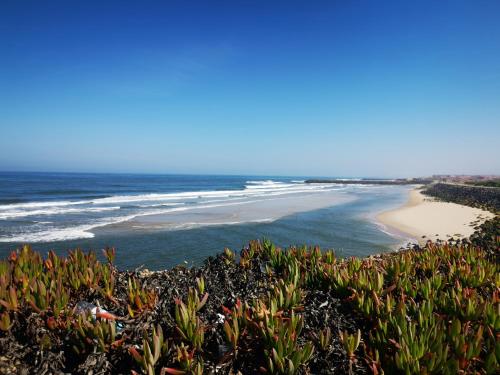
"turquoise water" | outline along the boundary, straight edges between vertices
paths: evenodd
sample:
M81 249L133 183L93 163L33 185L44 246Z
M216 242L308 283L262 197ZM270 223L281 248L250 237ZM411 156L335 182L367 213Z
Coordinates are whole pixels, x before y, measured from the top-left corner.
M117 263L120 268L134 268L142 265L150 269L162 269L182 263L195 264L227 247L238 250L252 239L267 237L282 246L308 244L335 249L340 256L362 256L389 250L404 242L404 238L388 234L374 219L376 213L401 205L406 201L409 186L309 185L303 183L304 178L292 177L132 175L9 173L0 173L0 255L5 256L11 250L24 243L31 243L34 248L44 252L52 249L62 253L71 248L93 249L98 251L106 246L115 246L118 252ZM339 197L338 201L332 200L332 204L309 212L303 207L285 216L269 220L272 204L266 213L256 210L250 214L254 220L234 223L230 220L208 225L201 224L217 209L224 209L226 213L231 213L235 204L242 207L242 212L251 211L256 204L266 205L272 201L292 202L318 196ZM138 229L132 224L139 218L156 217L175 221L178 225L151 230L144 224ZM188 224L181 222L192 211ZM193 217L199 218L198 222L193 222Z

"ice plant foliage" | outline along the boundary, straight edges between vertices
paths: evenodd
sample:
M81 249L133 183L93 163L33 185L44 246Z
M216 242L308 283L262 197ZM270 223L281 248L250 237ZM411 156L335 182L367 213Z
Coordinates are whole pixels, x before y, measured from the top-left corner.
M17 251L12 253L8 259L0 262L0 309L3 310L4 322L8 321L6 313L29 310L54 319L59 322L70 319L73 313L69 301L84 289L93 293L97 293L108 299L113 300L115 270L108 264L103 264L98 261L94 253L85 253L79 250L70 251L68 258L58 257L53 251L49 252L47 257L44 261L40 254L33 251L28 245ZM6 323L2 328L9 327Z
M116 348L122 345L123 340L117 340L116 327L116 321L101 319L96 320L89 314L82 314L77 317L73 324L74 343L73 347L76 353L80 354L93 351L106 352L112 348Z
M153 326L151 337L150 339L145 332L142 348L142 356L133 345L129 349L130 353L140 366L143 372L148 375L154 375L157 362L169 351L168 342L164 339L162 327L158 325L155 329Z
M422 250L410 250L377 258L336 260L332 252L322 253L317 247L308 250L292 248L285 253L266 240L263 244L265 256L278 274L298 280L296 262L300 269L300 284L328 289L340 297L346 297L353 307L365 316L372 328L369 333L358 331L353 335L341 331L339 337L350 360L363 357L363 353L356 354L364 337L363 349L365 360L376 373L385 370L407 373L447 373L474 372L495 373L499 368L500 353L499 348L500 276L498 263L491 260L482 249L468 245L430 244ZM278 297L278 303L270 306L291 307L288 299L281 296L291 296L291 290L284 287L284 281L280 280L275 292ZM316 335L320 350L326 350L329 335L327 331L320 331Z
M319 346L322 351L327 351L332 339L331 331L332 330L328 327L324 329L319 331L317 335L317 339Z
M374 373L435 374L496 374L500 367L500 270L498 253L500 238L497 234L487 241L496 243L495 252L468 244L429 244L423 248L365 258L336 258L334 251L323 251L317 247L294 247L284 250L267 240L250 242L242 251L237 262L235 253L227 249L218 257L222 278L225 271L242 279L229 282L244 283L253 278L256 288L245 295L237 292L222 296L206 272L185 270L180 273L183 283L170 290L157 286L153 289L147 276L118 271L114 265L115 249L104 249L104 263L93 252L71 251L64 258L50 251L45 258L26 245L0 262L0 337L13 340L28 320L44 329L37 339L38 352L71 348L77 364L93 353L119 359L132 373L155 374L200 374L218 371L235 374L252 368L251 373L286 374L310 373L324 356L344 364L342 372L353 372L361 366ZM332 300L357 318L354 326L340 326L329 311ZM327 312L323 321L311 320L311 297L319 292L322 297L314 308ZM83 301L97 308L81 311L77 307ZM99 300L111 313L100 307Z
M189 288L187 300L185 304L179 297L175 301L175 318L177 325L176 327L177 331L183 340L191 344L196 349L200 350L203 344L205 327L201 319L197 316L197 312L204 306L208 298L208 293L205 293L201 300L200 299L197 289ZM202 289L198 284L198 288L204 290L204 285Z
M128 296L129 302L127 306L128 312L131 317L134 317L139 314L147 310L151 310L156 304L157 299L157 295L155 291L146 289L139 283L135 277L128 278Z

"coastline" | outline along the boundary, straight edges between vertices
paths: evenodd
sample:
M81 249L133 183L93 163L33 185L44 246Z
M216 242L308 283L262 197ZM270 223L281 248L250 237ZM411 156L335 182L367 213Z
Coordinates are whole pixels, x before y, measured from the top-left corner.
M399 208L377 214L376 218L381 224L394 231L408 235L415 239L420 245L424 244L429 240L447 240L452 237L456 239L469 237L475 231L474 227L481 225L485 221L494 217L495 215L488 211L454 203L438 201L424 195L416 188L410 191L407 203Z
M41 253L52 250L63 256L69 248L100 249L110 246L116 247L121 254L118 266L133 269L146 263L151 270L172 267L185 261L199 265L207 257L220 251L221 243L232 249L240 249L252 238L272 238L279 246L299 245L309 243L326 248L334 248L344 256L365 256L399 248L402 240L383 230L376 222L375 217L377 213L400 206L406 201L410 186L342 186L309 188L300 183L289 192L274 182L274 188L269 181L264 181L263 188L255 188L244 191L235 190L236 194L249 196L196 198L197 192L165 192L166 198L189 193L190 199L180 198L176 200L128 202L121 204L121 210L100 213L94 216L98 224L132 216L130 220L89 228L84 220L70 222L56 235L64 238L57 241L41 242L47 233L23 231L19 242L0 242L0 255L8 256L13 249L19 247L24 243L31 243ZM112 194L107 200L133 200L134 196L130 194ZM61 214L54 224L42 224L53 233L57 229L50 226L62 222L67 215ZM132 206L148 205L154 208L128 208ZM214 188L210 195L224 195ZM249 181L251 177L242 177L239 181ZM142 194L141 199L151 198ZM40 220L55 220L50 217ZM138 254L136 248L142 248Z
M253 240L238 254L226 248L223 253L208 257L200 266L190 267L186 264L157 271L138 268L133 272L117 268L114 247L104 250L106 260L100 261L93 252L85 253L77 248L71 256L60 257L53 252L45 256L27 246L17 250L4 260L5 266L0 271L5 283L0 322L1 350L0 373L38 373L46 369L51 372L88 373L96 370L103 373L145 372L144 359L150 341L153 348L163 347L159 361L149 362L149 368L180 372L179 350L194 341L199 347L192 350L192 359L201 373L257 373L274 365L265 346L270 332L258 329L262 316L271 316L267 306L279 305L284 314L276 314L274 333L280 345L293 345L291 353L306 353L299 364L308 373L321 373L327 367L341 374L373 372L372 357L363 350L353 349L357 360L347 353L342 340L350 337L370 345L369 349L383 351L388 342L404 346L415 337L424 337L430 330L441 338L424 347L424 351L442 353L456 341L440 333L451 322L471 330L466 336L486 347L488 352L478 351L477 359L463 366L465 372L493 373L498 364L490 359L494 354L495 337L483 331L484 324L491 324L489 311L495 308L495 276L498 272L498 216L491 221L476 227L468 242L446 244L440 243L364 257L351 257L338 262L334 251L321 251L320 246L280 248L268 240ZM391 349L376 366L379 371L408 369L412 362L402 362ZM389 212L420 209L432 203L417 190L408 191L409 199L403 207ZM23 289L17 280L19 276L30 285L39 285L49 291L58 282L60 294L52 293L48 303L38 297L28 303L27 296L40 296L39 289ZM279 335L278 329L287 325L296 312L295 318L302 328L293 338ZM179 305L196 318L197 332L188 337ZM456 307L466 309L470 301L486 307L474 312L478 318L472 321L467 316L456 316ZM235 337L241 316L245 317L253 334ZM415 324L415 332L402 334L398 324L406 319L409 323L420 320L424 324ZM303 277L296 273L294 282L283 273L283 264L295 264ZM437 370L447 370L446 363L457 363L463 358L452 350ZM397 283L411 291L416 298L401 298L401 293L390 286ZM395 309L372 309L381 301L402 307ZM455 290L468 282L467 296L457 297ZM288 290L292 297L286 305L279 300ZM481 267L463 267L465 257ZM405 265L407 272L394 272L394 264ZM422 368L436 363L423 356ZM80 277L90 270L92 276L83 284ZM377 322L384 321L391 328L384 331ZM384 340L371 342L372 332ZM236 359L233 343L242 350ZM348 333L347 328L359 333L355 336ZM40 337L50 340L48 347ZM469 283L481 279L481 285ZM433 287L440 293L429 293ZM439 204L440 212L447 211ZM47 276L38 277L41 271Z
M158 364L152 363L149 368L168 366L181 374L178 351L196 339L200 349L193 358L201 373L259 373L270 360L268 354L261 355L269 332L251 328L253 335L240 335L236 342L232 337L240 325L234 321L245 315L250 327L257 327L263 313L269 315L268 305L277 303L284 290L293 290L293 300L280 308L288 314L275 314L276 326L283 327L297 310L296 320L304 327L292 340L275 333L279 343L294 345L292 353L308 353L300 365L308 373L321 374L326 367L340 374L370 373L370 357L355 347L357 361L353 362L342 341L347 334L346 327L358 332L357 341L363 340L379 351L392 341L405 346L414 337L421 337L431 330L438 335L451 320L472 330L468 337L478 337L488 349L463 371L473 369L483 373L493 373L498 366L484 358L493 358L495 337L483 331L483 325L491 320L487 312L495 307L495 276L498 272L496 237L498 237L498 217L494 223L482 225L471 238L471 243L438 244L362 258L351 257L338 262L334 252L322 250L317 246L281 249L268 240L251 242L240 253L240 259L229 249L208 258L198 267L179 266L155 272L147 270L123 271L116 267L114 249L105 250L106 261L100 262L94 254L77 249L72 257L59 257L53 253L45 256L25 247L4 260L9 266L2 269L6 289L18 293L29 293L21 288L14 275L18 273L31 284L38 283L47 289L58 281L63 296L52 296L47 307L27 303L23 294L17 310L12 309L13 297L2 303L0 334L2 338L0 373L39 373L46 368L52 373L87 373L97 370L101 373L143 372L147 342L166 347ZM194 298L195 303L189 313L196 318L198 330L191 340L179 314L172 315L172 310L187 306ZM280 271L283 263L293 261L310 282L298 277L297 285L284 279ZM486 308L477 310L477 321L455 315L455 306L464 306L470 298L474 304L483 303ZM390 351L377 368L381 370L405 370L397 355ZM456 297L457 282L480 278L484 281L481 285L468 288L469 297ZM415 324L415 332L401 336L397 319L413 321L420 319L424 324ZM402 282L420 298L403 298L389 286ZM384 303L391 301L402 309L372 310L366 307L379 303L385 291ZM78 288L74 287L83 272L91 270L95 276ZM441 353L454 342L442 334L437 351ZM394 264L407 264L411 272L394 272ZM386 319L392 329L385 331L373 319ZM371 343L368 332L384 337L384 341ZM236 360L230 339L243 349ZM480 267L462 267L465 256ZM438 274L438 293L428 293ZM448 360L457 362L462 358L452 350ZM92 312L101 306L104 311L93 319ZM48 348L39 338L44 335L51 344ZM306 341L313 337L326 337L326 341ZM53 318L53 311L60 311L58 321ZM368 287L366 295L355 292ZM48 277L39 278L37 272L44 272ZM95 339L98 328L101 333L99 342ZM429 344L423 349L428 352L434 349Z

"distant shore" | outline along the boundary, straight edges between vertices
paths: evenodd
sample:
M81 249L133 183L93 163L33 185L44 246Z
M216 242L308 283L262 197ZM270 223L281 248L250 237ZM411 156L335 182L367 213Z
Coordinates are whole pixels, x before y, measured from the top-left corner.
M405 205L399 208L381 213L377 216L377 220L388 227L399 232L409 235L416 239L420 244L424 244L429 239L435 241L438 239L447 240L450 238L459 239L468 237L474 232L474 228L481 224L488 219L492 219L495 215L488 211L481 209L448 202L437 201L432 198L425 196L417 189L412 189L409 194L409 200Z
M429 184L433 180L424 178L400 179L368 179L362 178L360 179L310 179L303 181L307 184L346 184L369 185L404 185L425 184Z

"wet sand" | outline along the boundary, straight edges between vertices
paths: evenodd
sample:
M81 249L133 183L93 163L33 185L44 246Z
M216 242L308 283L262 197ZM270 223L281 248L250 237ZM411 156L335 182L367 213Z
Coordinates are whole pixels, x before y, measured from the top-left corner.
M430 239L434 241L438 239L446 240L451 237L458 238L462 238L470 236L474 231L474 226L479 225L486 220L494 217L493 213L483 210L453 203L437 201L427 196L424 196L417 188L410 191L408 202L403 206L397 209L381 213L377 216L377 220L389 228L394 230L411 236L421 244Z

